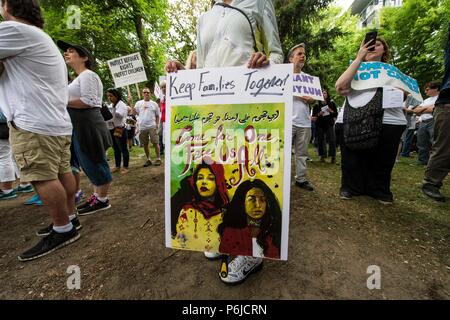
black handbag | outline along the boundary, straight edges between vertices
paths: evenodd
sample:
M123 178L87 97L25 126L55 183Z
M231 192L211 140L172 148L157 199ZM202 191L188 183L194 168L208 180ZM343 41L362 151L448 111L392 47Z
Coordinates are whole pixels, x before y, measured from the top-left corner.
M9 128L7 124L7 120L3 113L0 110L0 139L9 139Z
M383 88L378 88L374 96L365 106L358 108L352 107L346 98L343 119L344 142L346 147L353 150L365 150L373 148L378 145L381 134L384 109L382 108Z
M100 109L103 119L106 121L112 120L113 116L106 104L102 104L101 111Z
M9 139L9 128L7 124L8 123L0 123L0 139Z

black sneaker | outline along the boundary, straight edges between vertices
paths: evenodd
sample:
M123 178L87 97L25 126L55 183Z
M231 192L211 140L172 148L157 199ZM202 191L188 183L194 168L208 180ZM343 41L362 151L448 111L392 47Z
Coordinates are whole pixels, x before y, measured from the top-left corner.
M340 198L345 200L349 200L353 197L352 196L350 192L345 190L341 190L340 193Z
M314 189L312 185L307 181L301 183L297 181L295 182L296 186L297 186L301 188L309 191L313 191Z
M79 211L85 208L90 206L90 203L96 199L96 196L95 195L91 195L87 200L86 202L79 206L77 206L77 211Z
M43 238L40 242L30 249L23 253L18 257L19 261L28 261L36 259L46 255L58 249L76 241L80 238L80 235L74 226L71 231L64 233L57 233L56 231L52 230L49 235Z
M99 200L95 197L89 204L89 205L83 208L78 208L78 216L83 216L92 214L99 211L105 210L110 208L112 206L109 204L109 200L106 200L106 202L103 202Z
M46 236L50 234L53 229L53 223L50 224L50 225L37 231L36 234L38 236ZM77 231L81 229L82 227L82 226L78 218L78 217L75 218L71 220L72 225L76 228Z
M152 165L152 161L148 159L147 159L143 166L144 167L148 167Z
M422 191L422 193L431 198L434 200L441 202L445 202L445 198L440 192L439 188L433 185L428 184L424 184L421 189Z

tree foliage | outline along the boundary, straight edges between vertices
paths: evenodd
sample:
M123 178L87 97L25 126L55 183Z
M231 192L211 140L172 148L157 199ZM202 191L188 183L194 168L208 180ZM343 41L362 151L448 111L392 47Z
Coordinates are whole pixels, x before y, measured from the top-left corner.
M169 25L165 12L168 6L167 0L99 0L95 1L81 0L76 1L70 0L42 0L41 4L46 20L45 30L56 40L60 39L85 46L90 49L97 60L98 64L97 70L106 86L114 86L107 64L107 60L140 51L148 77L148 85L152 84L162 72L165 59L165 47L161 44L161 40L168 29ZM67 24L71 13L67 11L70 5L77 5L81 10L81 29L70 29Z

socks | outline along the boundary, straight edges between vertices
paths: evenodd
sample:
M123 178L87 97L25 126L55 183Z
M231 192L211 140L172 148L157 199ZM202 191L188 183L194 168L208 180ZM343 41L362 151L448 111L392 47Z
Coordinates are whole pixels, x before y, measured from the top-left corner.
M108 201L108 197L102 197L96 196L99 201L102 202L107 202Z
M13 189L4 189L1 191L5 194L9 194L13 192L15 190Z
M77 217L77 215L75 214L73 214L69 216L69 220L71 221Z
M23 188L27 187L31 185L30 183L20 183L20 187Z
M72 230L73 226L71 222L70 221L67 225L63 226L53 226L53 230L58 233L66 233Z

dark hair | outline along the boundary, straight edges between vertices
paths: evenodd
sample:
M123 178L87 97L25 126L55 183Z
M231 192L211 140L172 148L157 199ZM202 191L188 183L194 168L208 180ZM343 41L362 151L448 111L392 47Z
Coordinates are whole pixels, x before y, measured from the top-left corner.
M89 55L77 48L73 48L79 55L79 56L83 58L85 57L89 58L85 61L85 67L90 70L93 70L95 66L95 61L92 55Z
M247 215L245 208L245 199L248 191L254 188L258 188L262 190L266 198L267 205L265 214L261 219L260 231L257 237L257 242L263 249L265 254L267 254L267 236L271 235L274 246L280 249L281 243L281 233L282 215L280 206L275 195L269 187L262 180L257 179L253 180L246 180L238 186L232 200L228 206L223 218L223 222L218 227L218 231L221 236L227 227L236 228L246 228L248 224Z
M122 96L120 91L118 90L120 89L113 88L109 88L108 90L107 88L107 93L109 93L116 97L119 100L115 103L117 104L118 102L122 100Z
M441 83L438 81L432 81L428 83L425 85L425 89L427 87L430 89L437 89L439 91L441 87Z
M382 43L384 50L384 52L381 58L381 62L386 63L390 58L390 51L389 47L387 43L383 38L377 36L376 41L380 41Z
M44 25L44 19L39 5L38 0L1 0L1 5L7 4L7 9L8 13L15 17L26 21L39 28L43 29Z

